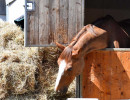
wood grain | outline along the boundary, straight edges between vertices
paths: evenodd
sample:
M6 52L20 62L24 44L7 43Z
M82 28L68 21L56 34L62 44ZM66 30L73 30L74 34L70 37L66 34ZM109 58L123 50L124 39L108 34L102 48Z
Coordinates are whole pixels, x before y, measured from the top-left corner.
M28 46L50 46L54 45L56 41L62 44L68 44L72 39L78 32L83 26L84 21L83 20L84 13L83 12L84 8L83 4L84 0L35 0L35 11L33 12L28 12L29 19L28 22L28 38L27 43L28 41Z
M27 32L29 33L27 37L28 37L27 45L28 43L29 45L34 43L33 42L34 36L33 38L34 32L34 21L35 17L33 12L29 12L28 15L28 22L29 26L28 27L28 31Z
M36 0L35 3L35 10L36 10L34 14L35 17L34 20L31 21L34 21L34 32L33 39L34 37L33 42L34 46L35 45L39 44L39 0ZM33 27L33 24L32 25Z
M50 30L49 17L49 0L39 0L39 43L40 45L44 44L48 44L48 41L49 37L48 39Z
M95 51L93 52L88 54L85 58L85 67L83 72L82 89L82 96L85 98L98 98L101 100L105 100L122 99L129 99L130 97L130 57L130 52L124 51Z

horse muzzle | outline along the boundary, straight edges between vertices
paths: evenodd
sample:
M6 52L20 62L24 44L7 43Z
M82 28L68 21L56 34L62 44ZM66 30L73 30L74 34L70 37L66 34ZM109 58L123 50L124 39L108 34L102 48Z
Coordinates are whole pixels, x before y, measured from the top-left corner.
M68 87L64 87L60 89L55 89L55 91L61 94L66 94L68 90Z

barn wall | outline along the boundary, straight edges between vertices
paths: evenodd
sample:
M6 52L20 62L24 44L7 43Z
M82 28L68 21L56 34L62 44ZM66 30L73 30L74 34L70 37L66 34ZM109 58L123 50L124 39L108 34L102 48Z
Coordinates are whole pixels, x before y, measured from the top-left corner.
M27 32L26 46L53 46L56 41L60 43L65 44L69 43L75 34L83 27L84 19L84 15L83 10L84 12L84 0L35 0L35 11L33 12L27 12L28 17L27 20L28 21Z
M95 51L91 53L88 54L85 58L85 67L83 72L82 83L82 94L83 98L98 98L101 100L113 100L126 99L130 99L130 50L128 51Z
M26 33L27 38L26 39L25 38L27 46L50 46L54 45L54 42L57 41L63 44L66 44L70 42L72 38L82 27L85 24L91 23L97 19L97 18L102 17L109 14L110 15L111 15L118 21L130 18L130 12L129 14L130 9L130 5L129 7L130 1L128 0L123 0L125 1L119 0L33 0L35 1L36 7L34 12L30 12L26 13L28 14L27 22L28 21L27 29L28 29ZM84 13L85 11L85 15Z
M130 5L129 7L130 1L128 0L86 0L85 3L85 24L86 24L90 23L94 21L98 18L102 17L109 14L110 15L111 15L118 21L125 19L130 19L130 12L129 14L130 10Z

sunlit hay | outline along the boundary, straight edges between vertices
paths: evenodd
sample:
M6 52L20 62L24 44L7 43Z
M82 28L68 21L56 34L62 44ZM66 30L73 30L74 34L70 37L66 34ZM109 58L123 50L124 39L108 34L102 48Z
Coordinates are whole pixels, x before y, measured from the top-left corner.
M35 74L35 69L36 69L33 65L23 64L19 64L13 63L9 65L5 64L2 64L3 69L4 67L8 67L5 69L7 71L7 75L6 77L7 85L6 83L7 87L7 91L8 89L11 93L16 94L22 94L29 91L33 91L34 90L35 80L35 76L34 72ZM1 67L1 63L0 65Z
M4 54L1 54L0 59L0 63L6 61L8 59L8 55Z
M5 96L7 93L7 81L6 77L7 75L7 71L1 67L0 68L0 99L5 97Z
M24 100L32 99L35 100L62 100L68 97L75 97L75 80L74 82L69 88L68 94L64 95L58 94L54 92L54 87L58 71L57 58L58 60L59 55L61 52L58 48L54 47L42 48L44 47L24 47L24 37L23 33L20 29L20 28L13 24L10 24L6 22L0 21L0 71L0 99L6 97L7 100L19 100L17 99ZM6 94L7 95L9 96L7 98Z
M29 48L25 48L24 50L26 51L20 50L6 51L6 50L1 53L3 53L1 62L2 66L2 68L6 68L7 72L8 76L7 74L8 77L6 77L7 79L7 84L8 84L10 85L6 85L8 86L8 90L12 92L10 93L17 94L22 94L29 91L33 91L35 87L34 87L36 83L35 75L36 71L36 70L38 67L39 61L37 61L41 58L37 55L37 53L38 55L37 50L36 50Z
M5 49L5 45L8 49L12 48L10 49L15 49L16 47L16 49L20 46L24 44L24 35L20 28L21 27L16 27L16 25L7 23L7 22L0 21L0 46L4 47Z
M10 23L6 23L2 20L0 20L0 29L4 28L5 26L9 24Z
M4 85L2 86L7 87L3 89L3 91L8 91L9 93L9 91L13 94L22 94L30 91L34 91L36 82L35 77L35 73L37 72L35 72L37 68L37 65L32 61L36 59L32 57L32 59L28 57L24 57L24 56L28 56L27 55L21 52L20 53L15 51L15 53L11 52L3 51L3 56L1 53L0 56L1 54L0 65L0 69L1 69L3 74L1 74L5 76L4 79L6 80ZM2 80L3 80L3 76L2 79L0 78ZM4 93L6 94L8 92ZM26 60L28 59L29 61ZM2 83L1 81L0 84ZM6 71L6 75L5 73Z
M14 94L22 94L33 91L35 90L36 80L35 75L38 68L40 58L38 54L38 50L37 49L29 48L25 48L23 45L24 41L24 37L23 32L20 28L13 24L10 24L6 22L0 21L0 59L0 98L4 98L8 93L9 96L9 93Z
M43 56L43 63L42 61L43 65L44 75L45 76L44 81L42 87L43 88L42 91L44 96L46 93L46 98L48 98L44 100L66 100L66 98L75 97L75 79L73 82L70 86L68 90L67 94L60 94L55 92L54 89L55 84L57 76L58 70L57 60L59 56L59 54L62 52L57 48L53 47L50 47L46 48L40 48L44 50L40 50L44 53L42 54Z
M9 72L9 77L6 78L11 81L7 82L10 83L12 83L12 86L14 90L13 91L11 87L11 92L15 93L16 94L22 94L28 91L32 91L34 90L35 82L35 73L34 75L36 68L36 66L32 65L27 65L29 64L23 65L24 64L19 65L17 63L15 67L10 67ZM11 77L12 75L12 79ZM20 67L17 67L18 66Z

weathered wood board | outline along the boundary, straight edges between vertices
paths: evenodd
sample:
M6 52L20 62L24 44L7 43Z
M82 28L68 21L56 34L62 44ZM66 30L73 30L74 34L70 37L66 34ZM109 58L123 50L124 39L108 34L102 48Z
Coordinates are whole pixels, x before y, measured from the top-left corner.
M83 72L82 81L82 97L85 98L98 98L101 100L113 100L126 99L130 99L130 51L95 51L93 52L88 54L85 58L85 67Z
M63 44L68 44L78 31L83 27L84 23L84 0L35 0L35 11L31 12L27 12L27 29L25 42L26 46L53 46L56 41Z

